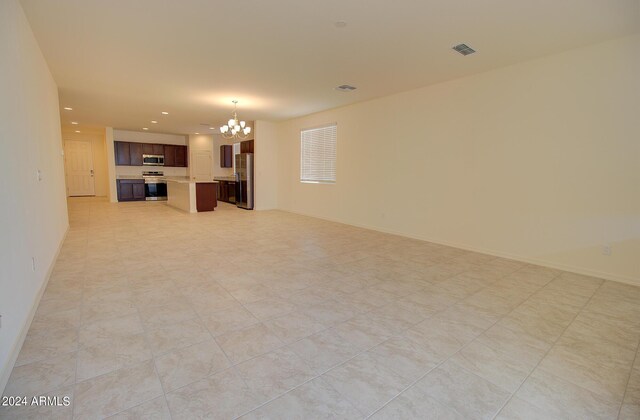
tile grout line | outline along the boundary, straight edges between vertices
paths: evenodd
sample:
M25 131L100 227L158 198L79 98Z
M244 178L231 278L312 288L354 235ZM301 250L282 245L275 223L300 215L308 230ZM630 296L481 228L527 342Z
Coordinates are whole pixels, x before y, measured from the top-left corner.
M433 313L429 316L401 331L397 334L392 335L382 341L371 346L357 353L353 356L340 363L330 367L314 377L302 383L282 394L248 411L237 417L238 418L250 413L275 400L291 392L305 384L319 378L330 371L346 364L357 357L373 349L395 337L400 337L403 333L420 323L432 318L438 314L444 312L465 299L471 295L458 299L439 311ZM382 406L369 415L364 414L339 392L335 391L350 405L363 415L363 419L369 418L377 412L381 410L386 405L420 380L430 372L448 360L447 358L427 372L395 396L388 401ZM473 294L478 292L500 280L499 279L472 293ZM293 344L308 338L308 336L300 339L292 343ZM453 275L442 281L446 281L448 279L463 273L459 273ZM401 296L396 296L396 298L405 297L412 293L409 293ZM361 314L365 315L375 310L374 309ZM324 331L334 327L334 325L323 330ZM331 388L335 390L331 384L328 384ZM449 357L451 357L458 352L456 352ZM499 322L500 318L495 323ZM389 306L390 304L383 306ZM475 341L475 337L474 339L471 341ZM342 322L347 322L347 320ZM488 330L491 326L487 328ZM322 332L321 331L315 334ZM470 342L466 344L472 343Z
M166 391L163 384L160 376L158 370L156 363L156 358L153 353L152 347L150 346L149 339L147 335L149 331L146 329L141 316L140 311L137 304L133 303L133 304L136 309L136 313L141 324L143 329L143 335L145 343L149 350L151 357L152 364L154 368L154 372L160 385L165 403L171 419L173 418L172 414L168 408L168 402L166 396ZM146 401L143 401L140 405L141 405L158 397L153 397ZM119 412L123 412L138 406L138 405L123 409L125 410ZM113 415L118 414L117 412Z
M76 351L74 379L74 383L72 387L73 398L72 399L72 419L75 418L76 402L76 390L78 382L78 366L80 353L81 349L80 342L80 333L82 326L82 316L84 304L84 296L85 290L86 274L83 274L82 283L81 298L78 317L78 326L76 332L77 336L76 337L77 340ZM86 271L87 263L85 255L85 260L83 266L83 273ZM85 246L89 247L88 246L89 240L87 231L86 236L86 242Z
M471 340L439 363L402 390L396 395L368 416L367 415L366 419L370 418L381 410L398 397L424 378L430 373L451 359L457 354L467 348L471 343L475 342L478 338L495 325L510 314L533 295L546 286L545 284L532 293L528 297L509 312L500 317L492 324ZM477 377L494 385L493 382L487 380L461 366L460 367L465 371ZM474 294L483 290L506 277L506 275L493 282L474 293ZM463 417L465 417L454 408L451 409L457 413ZM458 300L454 305L466 299L466 298ZM447 309L438 312L443 312Z
M203 324L205 328L213 338L213 339L216 344L221 350L227 359L230 364L229 368L232 368L235 373L240 379L247 388L250 389L249 385L241 374L238 370L237 365L244 362L234 363L223 348L219 343L216 337L207 326ZM237 330L238 331L242 330L247 329L259 323L265 323L258 318L250 311L230 292L221 284L215 280L211 280L216 284L222 288L227 293L246 311L256 318L259 322ZM246 360L247 361L261 356L270 352L261 354ZM274 349L275 350L285 347L284 345ZM200 315L196 310L196 314L200 317ZM215 373L206 377L209 377L215 375ZM280 340L278 336L278 340Z
M617 418L619 419L621 414L622 408L624 405L624 401L627 395L630 381L632 376L634 372L636 360L640 360L639 356L638 358L638 354L640 351L640 339L636 348L636 353L633 360L631 365L631 369L628 376L625 388L625 391L622 398L618 412Z
M522 387L527 380L531 375L545 359L551 351L555 346L558 341L560 340L567 330L588 305L600 289L605 283L604 280L589 298L580 308L560 334L553 342L549 348L538 362L529 373L521 382L517 389L511 393L511 395L503 404L493 417L494 420L502 411L506 406L513 398ZM536 407L540 408L535 404L525 401L530 404ZM559 274L556 278L560 277Z

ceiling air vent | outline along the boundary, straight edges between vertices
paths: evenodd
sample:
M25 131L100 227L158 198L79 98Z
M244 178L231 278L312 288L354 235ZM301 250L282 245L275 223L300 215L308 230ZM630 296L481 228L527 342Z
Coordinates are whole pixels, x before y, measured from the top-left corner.
M337 90L345 92L350 92L356 90L356 87L349 85L348 85L344 84L346 85L341 85L335 88Z
M476 51L467 45L465 44L459 44L455 46L454 45L453 50L454 50L465 56L469 55L476 52Z

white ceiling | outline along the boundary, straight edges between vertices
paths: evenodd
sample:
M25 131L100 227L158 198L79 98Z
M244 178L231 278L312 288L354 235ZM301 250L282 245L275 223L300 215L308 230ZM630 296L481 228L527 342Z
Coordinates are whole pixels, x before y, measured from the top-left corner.
M221 124L229 118L233 99L239 99L239 116L244 119L285 119L452 79L640 31L640 0L320 0L22 0L23 7L60 90L60 106L72 106L74 111L61 113L63 126L74 120L82 126L113 126L119 128L174 133L207 132L201 123ZM450 48L463 41L479 51L465 58ZM341 93L333 88L344 83L359 87L354 93ZM336 28L337 21L348 22L345 28ZM161 110L171 114L162 117Z

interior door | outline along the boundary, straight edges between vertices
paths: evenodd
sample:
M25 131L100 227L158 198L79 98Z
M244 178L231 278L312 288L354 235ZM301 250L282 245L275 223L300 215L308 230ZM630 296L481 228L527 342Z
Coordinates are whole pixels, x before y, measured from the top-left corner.
M92 150L90 141L73 140L65 140L65 166L67 190L67 196L91 196L95 195L95 189Z
M205 181L211 181L213 178L212 172L213 170L213 160L211 151L193 151L191 158L191 173L192 179L196 180Z

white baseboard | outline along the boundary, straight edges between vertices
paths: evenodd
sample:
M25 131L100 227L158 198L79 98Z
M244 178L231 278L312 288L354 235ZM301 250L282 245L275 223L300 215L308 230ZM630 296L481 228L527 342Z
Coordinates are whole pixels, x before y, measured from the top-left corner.
M58 247L50 265L47 270L45 277L37 293L34 297L30 311L21 329L21 331L10 352L6 365L2 367L0 374L0 395L3 395L6 386L27 334L38 307L43 294L49 281L51 274L69 230L69 226L68 225Z
M499 257L561 270L570 272L604 279L632 285L636 286L640 286L640 279L636 279L632 277L624 276L568 265L555 263L542 259L533 258L525 256L470 246L466 244L455 243L434 238L429 238L377 227L362 224L350 223L335 219L318 216L302 212L280 209L282 211L323 220L376 231L438 244Z

